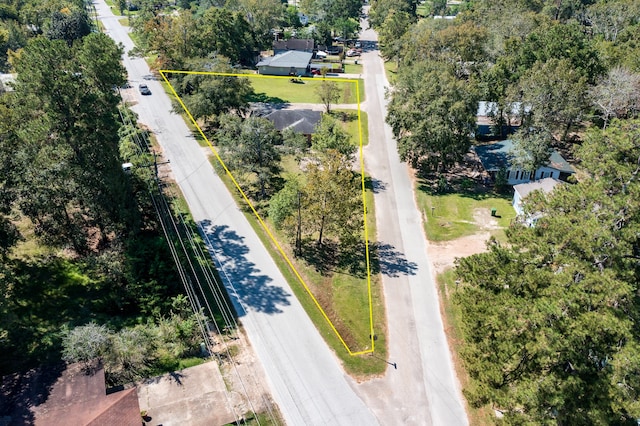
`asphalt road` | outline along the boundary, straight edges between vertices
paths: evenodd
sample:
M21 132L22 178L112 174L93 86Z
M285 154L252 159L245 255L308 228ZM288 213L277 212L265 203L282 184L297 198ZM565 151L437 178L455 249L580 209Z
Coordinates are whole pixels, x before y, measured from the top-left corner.
M139 115L139 120L153 131L171 164L172 172L186 199L195 220L201 227L211 250L216 254L216 261L241 315L240 319L265 370L274 399L289 425L374 425L378 423L373 414L353 390L354 382L343 373L338 361L323 340L297 300L275 264L207 160L204 152L192 136L181 116L172 113L170 100L158 82L144 80L151 73L143 59L132 59L125 55L123 60L129 74L129 81L135 87L144 81L153 93L149 96L136 95L139 102L134 109ZM126 29L119 24L103 0L95 2L98 13L107 33L129 51L133 46Z
M384 267L386 259L382 259L382 277L387 312L389 359L397 368L389 367L384 377L359 385L358 390L383 425L464 425L468 423L441 318L438 295L427 255L427 243L421 220L421 215L414 198L413 186L407 165L400 161L391 129L385 122L386 108L385 90L389 86L378 50L374 47L378 37L373 30L364 30L360 37L368 47L362 55L366 95L363 109L368 113L369 131L369 144L365 149L366 168L374 183L378 240L395 259L394 265Z

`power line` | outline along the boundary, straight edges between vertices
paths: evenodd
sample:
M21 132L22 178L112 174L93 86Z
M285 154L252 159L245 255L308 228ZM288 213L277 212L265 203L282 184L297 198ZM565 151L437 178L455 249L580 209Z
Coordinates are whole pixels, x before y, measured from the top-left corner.
M181 280L187 293L190 304L196 314L204 310L194 286L195 281L218 335L224 336L224 331L220 329L199 277L198 269L202 275L221 315L226 329L239 329L233 310L222 292L224 287L220 284L210 264L211 258L204 254L200 245L194 238L196 233L184 220L183 216L178 214L182 230L188 241L188 245L196 258L195 267L184 241L181 232L162 190L162 184L158 176L157 159L154 152L154 168L159 200L155 198L152 184L147 180L148 190L168 243ZM260 424L256 411L243 379L235 364L228 344L221 339L227 357L230 361L241 385L244 395L257 423ZM198 325L205 340L205 344L209 353L215 355L222 366L222 360L219 354L213 350L208 334L209 328L207 324L203 324L199 315L197 317ZM194 279L192 280L181 260L177 250L171 242L169 227L171 227L186 259ZM141 141L141 135L134 130L133 136L138 153L144 158L144 153L148 148L148 134L143 131L145 141ZM262 399L274 424L278 423L276 418L271 408L271 404L263 394ZM123 124L130 126L137 131L138 127L133 125L131 117L119 111ZM226 395L228 404L234 414L240 421L245 422L244 416L238 416L233 407L228 395ZM249 370L250 375L257 386L258 382L253 371ZM171 223L164 223L163 212ZM150 163L142 166L149 167Z

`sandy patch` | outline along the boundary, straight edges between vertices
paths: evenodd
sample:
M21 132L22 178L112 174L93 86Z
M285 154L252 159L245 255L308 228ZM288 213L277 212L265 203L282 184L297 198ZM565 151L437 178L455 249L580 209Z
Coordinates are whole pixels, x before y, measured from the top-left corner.
M449 241L441 242L429 242L427 251L429 258L434 269L434 274L437 275L454 266L456 259L487 251L486 243L491 235L491 231L500 229L496 218L491 216L489 209L483 208L481 209L475 209L473 213L474 221L479 227L480 231L474 234Z

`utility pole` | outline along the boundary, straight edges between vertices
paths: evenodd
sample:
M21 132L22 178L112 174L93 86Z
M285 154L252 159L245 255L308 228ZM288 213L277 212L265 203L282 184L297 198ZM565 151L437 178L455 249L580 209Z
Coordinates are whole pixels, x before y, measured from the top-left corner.
M166 164L170 164L170 160L169 160L162 162L158 162L158 156L156 152L154 150L153 154L154 158L154 165L155 177L157 181L159 176L158 165Z

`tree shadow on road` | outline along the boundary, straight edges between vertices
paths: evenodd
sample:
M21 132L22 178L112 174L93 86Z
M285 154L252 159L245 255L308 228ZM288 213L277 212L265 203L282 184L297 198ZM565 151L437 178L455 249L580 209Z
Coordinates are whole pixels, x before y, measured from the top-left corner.
M329 241L325 242L321 247L314 242L304 241L301 258L323 275L329 275L333 273L347 273L355 277L363 279L367 277L366 248L364 241L342 245ZM402 275L417 275L417 264L406 259L404 254L396 250L394 246L387 243L374 242L369 244L370 264L370 270L373 275L380 273L390 277L398 277Z
M204 235L205 241L209 250L214 254L214 261L224 282L237 311L239 316L244 316L246 313L245 309L270 314L276 314L282 312L281 307L289 305L289 299L291 295L278 286L271 284L272 278L261 273L254 263L250 262L247 258L250 248L243 242L244 238L225 225L221 226L215 226L208 220L199 222L199 226Z
M370 190L375 194L381 193L381 192L385 191L387 186L386 183L378 179L369 176L365 176L365 181L364 185L366 190Z
M407 260L404 254L396 250L394 246L387 243L377 242L370 245L372 261L372 271L375 267L376 274L379 272L389 277L398 277L402 275L416 275L417 271L417 263Z

